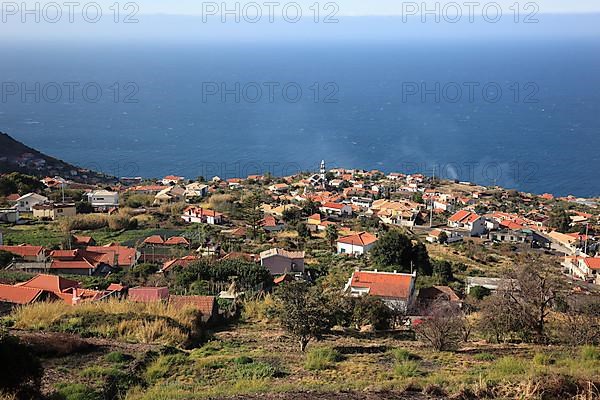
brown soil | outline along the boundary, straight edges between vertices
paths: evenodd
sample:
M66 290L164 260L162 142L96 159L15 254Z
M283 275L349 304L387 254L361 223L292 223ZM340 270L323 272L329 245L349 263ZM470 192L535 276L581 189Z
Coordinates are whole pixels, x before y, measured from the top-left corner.
M424 400L430 398L418 393L402 393L386 391L384 392L353 392L323 393L301 392L291 393L269 394L263 394L251 396L238 396L227 398L227 400Z

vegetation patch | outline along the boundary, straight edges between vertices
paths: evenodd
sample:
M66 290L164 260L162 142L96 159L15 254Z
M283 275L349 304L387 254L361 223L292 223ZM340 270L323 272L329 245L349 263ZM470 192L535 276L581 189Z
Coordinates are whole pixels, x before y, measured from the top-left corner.
M305 367L308 370L313 370L313 371L329 369L334 367L335 363L342 360L342 355L337 351L329 347L320 347L318 348L314 348L309 350L306 356Z

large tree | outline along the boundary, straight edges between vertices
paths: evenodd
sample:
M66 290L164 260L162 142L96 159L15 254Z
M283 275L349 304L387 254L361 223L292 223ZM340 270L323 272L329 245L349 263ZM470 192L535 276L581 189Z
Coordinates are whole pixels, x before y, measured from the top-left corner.
M564 233L569 231L570 227L570 219L565 209L563 208L555 208L550 214L548 225L553 228L560 232Z
M326 233L326 237L328 241L330 246L333 248L339 236L338 230L336 225L330 224L331 225L327 225L325 233Z
M256 239L260 223L264 216L261 206L262 206L262 201L259 195L252 193L244 197L241 202L241 208L242 216L245 222L251 227L252 231L252 237Z
M327 302L321 291L316 287L309 287L307 283L301 282L284 283L277 292L277 296L281 302L280 320L283 328L297 339L299 343L301 351L305 351L308 344L312 339L319 339L321 335L331 329L333 317Z
M424 275L431 275L432 269L426 247L421 243L413 244L410 238L396 229L392 229L381 237L371 251L371 258L378 267L389 270L395 269L405 272L409 272L413 269Z

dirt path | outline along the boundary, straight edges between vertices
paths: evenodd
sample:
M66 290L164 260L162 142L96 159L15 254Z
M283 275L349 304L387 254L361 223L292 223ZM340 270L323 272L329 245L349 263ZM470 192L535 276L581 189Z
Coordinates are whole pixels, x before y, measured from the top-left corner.
M292 393L270 394L263 394L251 396L236 396L220 400L425 400L430 398L419 393L410 394L385 391L387 392L353 392L323 393L300 392Z

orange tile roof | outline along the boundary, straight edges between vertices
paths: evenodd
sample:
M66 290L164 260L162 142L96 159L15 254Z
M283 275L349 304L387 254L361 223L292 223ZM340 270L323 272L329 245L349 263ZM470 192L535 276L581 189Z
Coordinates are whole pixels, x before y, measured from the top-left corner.
M146 244L158 245L159 244L164 244L164 242L163 238L159 235L153 235L144 239L143 243Z
M3 245L5 246L0 246L0 250L12 253L21 257L35 257L44 251L44 247L40 246L23 245L13 246Z
M260 222L260 226L267 227L276 227L277 225L277 221L274 216L269 215L265 215L265 216Z
M118 256L118 262L119 266L132 266L137 260L137 253L136 249L124 246L111 244L106 246L89 246L85 249L92 252L107 254L114 260L116 254ZM111 266L115 262L110 262Z
M364 271L355 271L352 276L351 281L351 287L360 288L369 288L369 295L391 298L396 298L407 299L410 295L412 283L414 276L407 274L401 274L380 272Z
M341 210L344 206L344 204L340 203L327 202L323 204L322 207L327 208L336 209Z
M91 245L94 241L94 239L90 236L84 236L74 235L75 240L76 244L85 245Z
M584 258L584 262L587 266L588 268L596 270L600 270L600 257L591 257L587 258Z
M224 214L208 209L204 209L200 207L190 206L185 209L183 213L187 213L191 211L196 217L208 216L215 217L221 216Z
M365 246L373 243L378 240L376 236L367 232L359 232L359 233L342 237L338 239L338 242L341 243L360 246Z
M215 311L216 307L216 300L214 296L189 296L171 295L168 302L179 308L186 306L192 306L198 310L204 316L212 316Z
M164 300L168 299L169 295L168 287L136 287L129 289L128 299L132 301L143 302L155 301Z
M43 290L41 289L32 288L19 286L15 286L0 284L0 302L5 302L17 304L28 304L33 302L42 294Z
M449 221L454 222L466 223L470 223L476 221L476 220L481 217L475 213L472 212L467 210L461 210L452 215L449 219Z
M161 269L162 272L168 271L173 268L178 266L183 267L185 267L191 263L198 260L198 257L192 255L188 255L181 258L179 258L167 261L163 263L163 267Z
M17 284L19 286L31 288L47 290L56 293L61 293L69 289L79 287L79 283L56 275L39 274L35 277L25 282Z
M179 236L174 236L169 238L163 243L166 245L184 245L189 246L190 243L189 242L186 238Z

